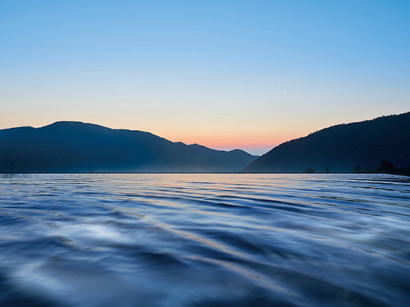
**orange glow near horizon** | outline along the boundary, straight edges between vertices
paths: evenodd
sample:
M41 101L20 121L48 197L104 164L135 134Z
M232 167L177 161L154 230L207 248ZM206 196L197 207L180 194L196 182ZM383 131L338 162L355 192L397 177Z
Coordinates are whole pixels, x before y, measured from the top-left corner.
M176 142L180 141L188 145L193 144L199 144L213 149L228 150L237 149L241 149L249 152L255 154L261 154L266 152L276 146L282 143L290 140L296 138L303 136L303 135L297 136L299 135L267 136L235 136L219 135L215 136L207 135L209 136L203 135L198 137L192 136L188 136L183 138L179 137L170 137L169 140Z

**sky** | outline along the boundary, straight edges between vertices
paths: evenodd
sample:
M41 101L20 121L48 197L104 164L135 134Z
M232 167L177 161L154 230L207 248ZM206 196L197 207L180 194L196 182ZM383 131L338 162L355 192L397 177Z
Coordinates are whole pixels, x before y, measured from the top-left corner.
M410 1L381 0L307 1L286 0L270 1L213 0L201 1L136 1L115 0L110 1L0 0L0 129L19 126L42 126L61 120L83 121L111 127L148 131L173 141L196 143L219 149L240 148L256 154L261 154L284 141L303 136L331 125L369 119L383 115L396 114L410 111Z

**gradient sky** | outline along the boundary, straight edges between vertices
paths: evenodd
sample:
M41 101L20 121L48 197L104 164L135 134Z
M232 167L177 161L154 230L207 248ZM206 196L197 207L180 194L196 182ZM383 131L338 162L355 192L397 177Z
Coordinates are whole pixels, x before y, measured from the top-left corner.
M60 120L74 120L95 123L114 128L124 128L148 131L174 141L197 143L221 149L241 148L253 153L262 153L283 141L302 136L330 125L373 118L378 116L410 111L410 1L378 0L330 1L255 1L192 1L110 1L0 0L0 128L26 125L41 126Z

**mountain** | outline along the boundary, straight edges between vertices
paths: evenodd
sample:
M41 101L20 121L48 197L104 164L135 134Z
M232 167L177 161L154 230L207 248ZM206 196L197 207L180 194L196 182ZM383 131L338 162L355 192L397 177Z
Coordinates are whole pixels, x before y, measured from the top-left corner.
M41 128L23 127L0 130L0 173L4 173L83 172L237 172L257 158L241 150L223 151L215 150L199 145L189 145L179 142L175 143L147 132L111 129L97 125L78 122L58 122Z
M381 117L371 120L347 124L336 125L316 132L304 137L286 142L274 148L254 161L242 171L250 173L282 173L319 172L348 172L364 170L376 170L383 160L388 161L398 168L405 168L410 167L410 112L402 114Z

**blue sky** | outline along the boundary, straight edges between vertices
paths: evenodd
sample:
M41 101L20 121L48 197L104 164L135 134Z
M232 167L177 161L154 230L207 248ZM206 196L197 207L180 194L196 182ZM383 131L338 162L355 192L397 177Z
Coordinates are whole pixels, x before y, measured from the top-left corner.
M59 120L79 120L114 127L149 131L172 140L203 144L211 147L228 149L238 147L257 153L261 153L282 142L334 124L362 120L384 115L410 111L410 1L140 1L4 1L0 1L0 128L23 125L40 126Z

